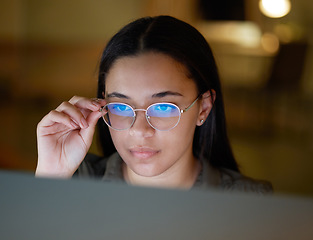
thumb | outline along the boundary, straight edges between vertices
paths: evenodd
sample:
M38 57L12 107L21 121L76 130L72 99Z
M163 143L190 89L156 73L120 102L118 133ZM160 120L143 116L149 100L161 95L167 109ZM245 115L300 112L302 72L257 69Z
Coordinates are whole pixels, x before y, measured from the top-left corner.
M103 114L103 113L99 111L93 111L95 112L91 112L87 117L86 120L89 126L90 127L95 128L96 125L100 117L101 118Z
M85 142L88 147L90 147L93 137L95 130L95 129L97 122L102 115L102 113L98 111L96 111L91 113L87 116L86 120L89 126L86 128L80 130L80 133Z

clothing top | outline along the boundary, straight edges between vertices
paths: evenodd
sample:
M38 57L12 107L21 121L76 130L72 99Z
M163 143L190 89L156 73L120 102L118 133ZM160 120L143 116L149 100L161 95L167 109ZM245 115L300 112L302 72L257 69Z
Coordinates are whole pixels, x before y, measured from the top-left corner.
M245 176L235 171L223 168L221 169L212 168L205 160L202 164L202 169L197 178L192 188L193 189L210 189L214 188L226 191L236 191L257 193L261 195L274 192L272 186L269 182L256 180ZM117 152L106 158L102 158L92 154L88 154L74 175L80 178L95 178L110 182L117 182L126 183L123 176L122 167L123 161Z

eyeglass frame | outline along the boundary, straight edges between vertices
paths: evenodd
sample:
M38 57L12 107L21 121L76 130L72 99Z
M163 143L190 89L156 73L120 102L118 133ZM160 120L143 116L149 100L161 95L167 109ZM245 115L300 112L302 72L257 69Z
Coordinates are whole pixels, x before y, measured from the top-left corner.
M103 121L105 122L107 126L114 130L118 131L122 131L130 129L133 125L135 121L137 116L136 112L139 111L144 111L145 113L145 117L149 125L154 129L158 131L167 131L171 130L176 127L179 123L181 118L181 114L182 114L188 111L199 99L202 95L201 93L189 106L184 109L181 109L180 107L173 103L165 102L160 102L149 105L146 109L136 109L129 105L129 104L118 102L112 102L107 104L99 109L100 112L103 112L103 109L109 105L112 104L123 104L131 108L134 113L133 120L129 127L124 129L118 129L114 128L108 124L104 118L104 114L102 117ZM179 118L176 124L172 127L168 129L164 130L162 130L158 129L151 124L149 120L150 116L147 115L147 110L151 107L158 104L169 104L175 106L178 110L179 108Z

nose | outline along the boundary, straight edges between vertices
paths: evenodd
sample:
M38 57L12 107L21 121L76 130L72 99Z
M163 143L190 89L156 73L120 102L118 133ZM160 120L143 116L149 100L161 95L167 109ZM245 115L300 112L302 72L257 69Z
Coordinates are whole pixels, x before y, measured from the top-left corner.
M142 137L146 138L151 137L153 136L156 130L155 129L151 127L146 118L145 114L145 110L137 110L136 113L136 118L132 126L129 131L130 135L134 137Z

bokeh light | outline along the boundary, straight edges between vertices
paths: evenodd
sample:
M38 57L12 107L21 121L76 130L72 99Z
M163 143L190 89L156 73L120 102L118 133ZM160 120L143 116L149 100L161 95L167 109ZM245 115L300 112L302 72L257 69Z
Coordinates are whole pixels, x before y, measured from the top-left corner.
M274 33L268 33L268 32L263 34L261 40L261 44L263 48L266 52L274 54L275 53L279 50L279 40L276 35L272 34Z
M259 6L261 11L265 16L273 18L278 18L282 17L286 15L290 12L291 8L291 4L289 0L260 0L259 2Z

